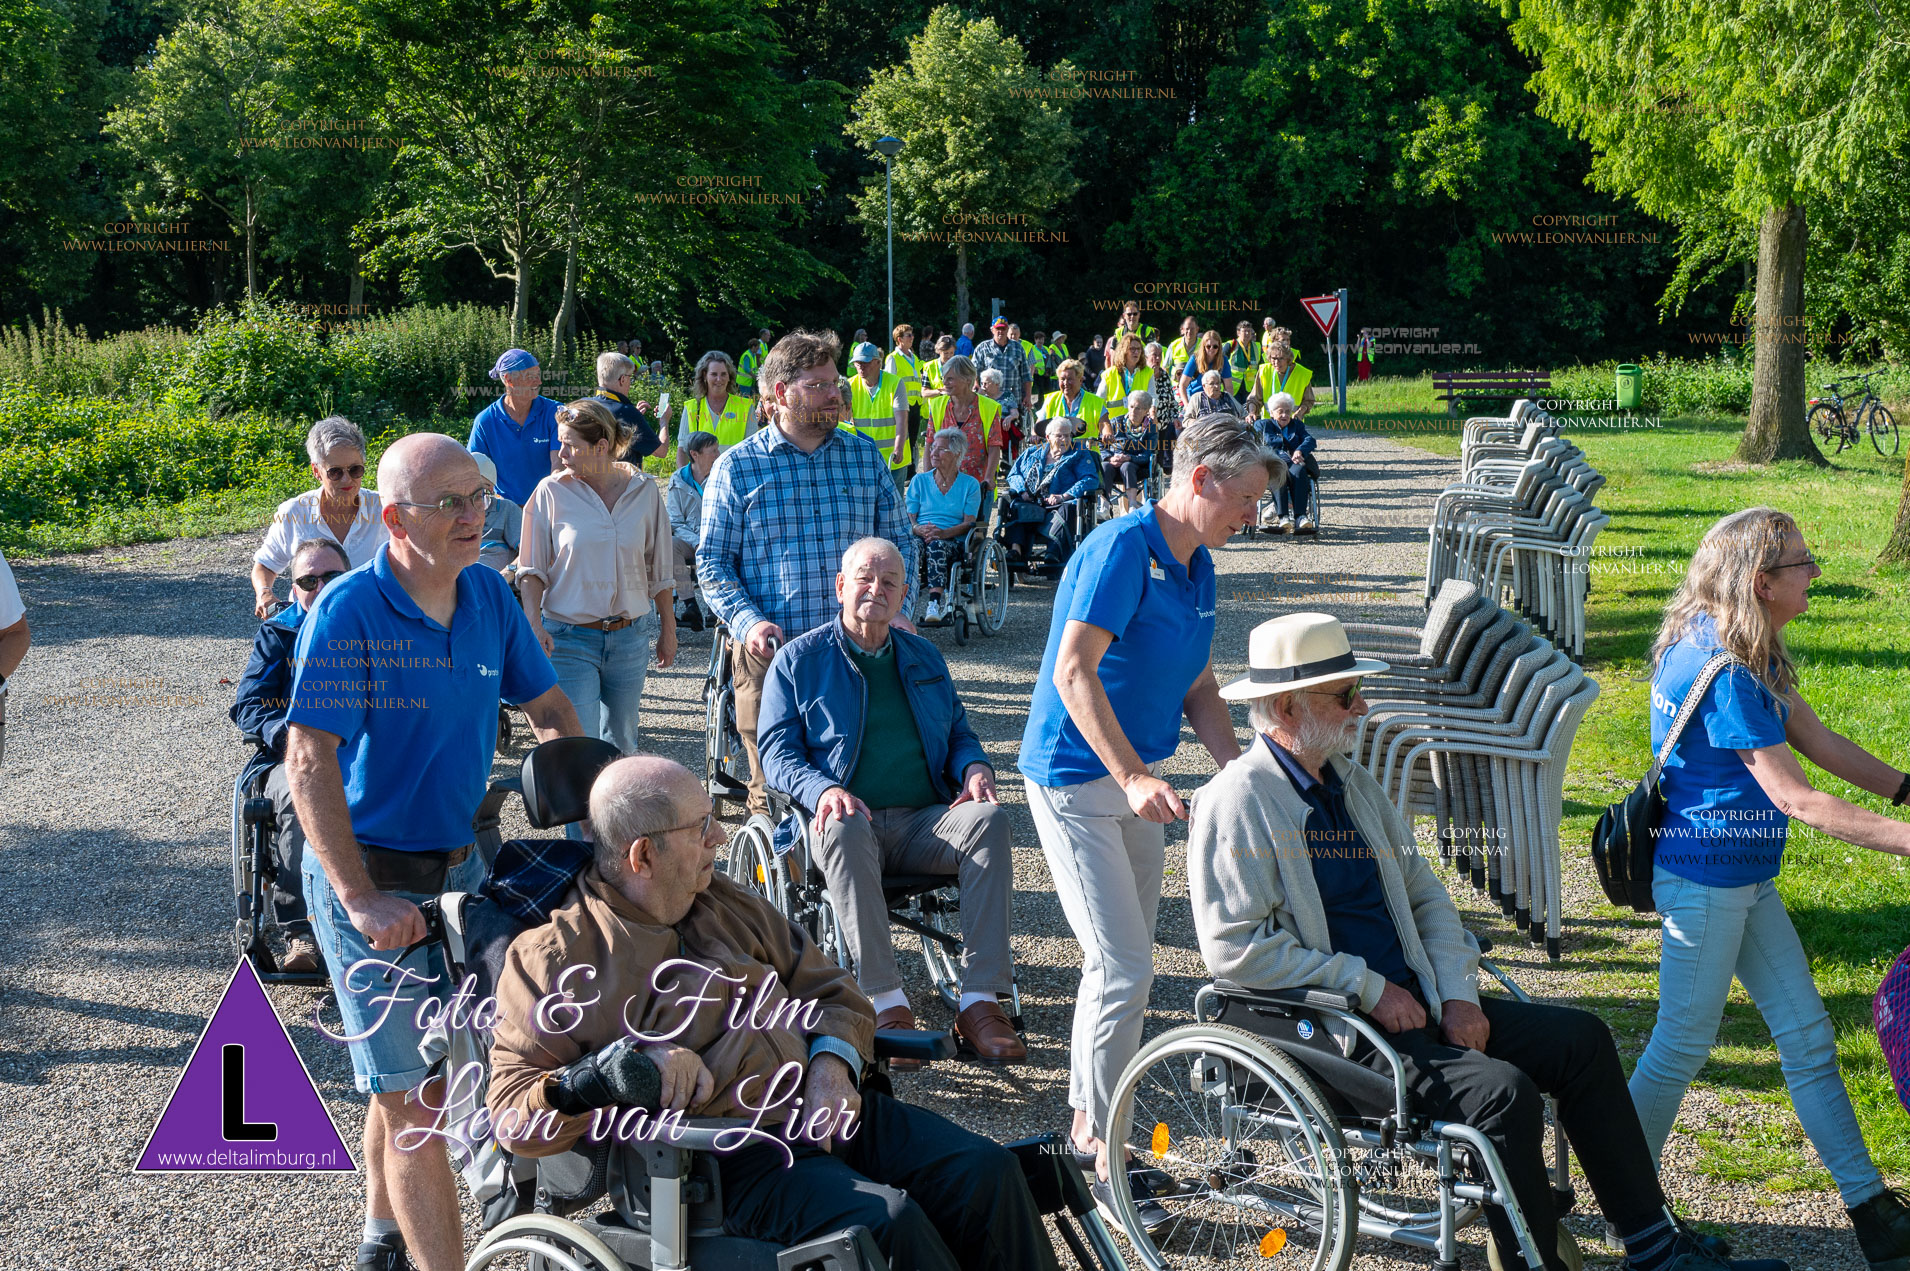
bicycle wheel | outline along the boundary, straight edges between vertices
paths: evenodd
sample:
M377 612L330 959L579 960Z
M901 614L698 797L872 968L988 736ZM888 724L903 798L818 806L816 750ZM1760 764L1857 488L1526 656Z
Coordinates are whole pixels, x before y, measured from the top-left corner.
M1879 454L1887 457L1896 455L1900 445L1898 430L1891 413L1881 403L1874 403L1870 408L1867 418L1867 430L1872 444Z
M1823 444L1838 439L1840 451L1845 428L1844 414L1833 404L1828 402L1820 402L1812 406L1807 416L1807 428L1816 435Z

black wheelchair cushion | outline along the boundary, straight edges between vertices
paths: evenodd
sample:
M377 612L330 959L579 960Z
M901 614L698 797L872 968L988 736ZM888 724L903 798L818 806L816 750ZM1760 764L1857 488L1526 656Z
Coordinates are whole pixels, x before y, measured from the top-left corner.
M1327 1030L1324 1017L1303 1007L1258 1006L1246 999L1226 998L1217 1022L1239 1027L1260 1036L1303 1067L1318 1082L1340 1116L1375 1120L1393 1115L1396 1110L1394 1088L1391 1077L1346 1057Z
M886 900L891 904L921 893L953 885L958 881L958 875L954 874L886 874L881 878Z
M600 771L622 755L613 744L591 737L568 737L549 740L533 748L524 758L520 775L527 818L534 828L547 829L584 820L588 815L590 789Z
M877 1059L915 1059L927 1062L952 1059L958 1050L952 1033L899 1029L885 1029L875 1032L874 1053Z

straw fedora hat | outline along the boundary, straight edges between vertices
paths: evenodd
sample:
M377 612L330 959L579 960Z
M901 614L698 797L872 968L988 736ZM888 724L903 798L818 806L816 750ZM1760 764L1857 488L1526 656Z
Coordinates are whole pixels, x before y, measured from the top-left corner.
M1355 656L1339 619L1320 613L1296 613L1272 619L1257 626L1250 635L1249 673L1219 689L1224 700L1247 700L1389 670L1389 663Z

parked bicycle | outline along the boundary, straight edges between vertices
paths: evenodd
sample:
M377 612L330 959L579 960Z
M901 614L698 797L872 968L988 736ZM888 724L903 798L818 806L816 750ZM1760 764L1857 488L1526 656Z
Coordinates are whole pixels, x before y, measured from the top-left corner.
M1896 454L1900 444L1897 426L1891 414L1872 389L1870 383L1877 373L1873 372L1839 378L1823 386L1831 397L1810 399L1806 425L1824 442L1837 441L1836 453L1856 445L1866 434L1879 455L1890 456ZM1860 385L1862 396L1853 409L1848 409L1841 387L1854 381Z

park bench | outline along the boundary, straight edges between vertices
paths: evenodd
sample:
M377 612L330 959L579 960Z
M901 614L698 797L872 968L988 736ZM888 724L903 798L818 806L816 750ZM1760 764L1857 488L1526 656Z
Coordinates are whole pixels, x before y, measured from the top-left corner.
M1512 399L1537 396L1550 388L1549 372L1508 370L1504 371L1451 371L1434 373L1434 381L1439 391L1437 396L1445 401L1448 415L1453 415L1460 400L1469 397L1503 398Z

